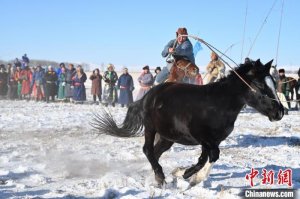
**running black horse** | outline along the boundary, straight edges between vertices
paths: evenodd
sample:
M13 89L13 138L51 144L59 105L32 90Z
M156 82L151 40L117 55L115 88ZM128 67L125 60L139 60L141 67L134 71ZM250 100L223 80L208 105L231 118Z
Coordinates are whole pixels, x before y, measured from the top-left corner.
M179 143L185 145L202 145L202 153L196 164L185 170L182 176L186 179L190 178L190 185L195 185L206 178L213 164L218 160L220 152L219 148L219 144L228 137L233 130L235 121L242 108L246 104L254 108L262 114L268 117L270 121L280 121L284 114L284 109L276 94L274 81L269 72L272 61L264 65L258 60L253 62L242 64L234 70L254 89L250 89L232 70L228 76L214 83L202 86L171 82L159 85L153 88L140 100L130 105L122 125L118 126L111 115L105 111L101 115L97 115L94 119L92 125L102 133L119 137L132 137L143 134L142 129L144 126L145 143L143 147L143 151L147 157L155 173L155 178L159 184L163 184L165 177L161 166L158 161L161 155L171 147L175 143ZM155 143L155 134L159 134L159 140Z

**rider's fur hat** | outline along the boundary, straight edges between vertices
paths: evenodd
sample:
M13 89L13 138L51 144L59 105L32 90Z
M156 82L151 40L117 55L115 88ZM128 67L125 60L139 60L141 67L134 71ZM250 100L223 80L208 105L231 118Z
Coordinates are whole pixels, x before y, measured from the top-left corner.
M178 35L188 35L187 30L184 26L183 28L178 28L178 30L176 31L176 35L178 38Z

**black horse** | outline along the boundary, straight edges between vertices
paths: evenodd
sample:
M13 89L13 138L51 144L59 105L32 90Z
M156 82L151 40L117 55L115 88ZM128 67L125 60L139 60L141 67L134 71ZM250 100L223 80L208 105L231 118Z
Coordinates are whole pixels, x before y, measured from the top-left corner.
M194 185L205 179L208 175L213 163L218 160L220 151L219 144L228 137L233 130L235 121L238 115L245 104L251 106L264 115L268 117L270 121L280 121L284 114L284 109L276 94L274 81L269 72L272 61L264 65L258 60L253 62L242 64L234 70L256 91L249 88L233 71L226 77L214 83L202 86L171 82L162 84L153 88L140 100L132 104L129 108L123 124L119 127L110 114L104 111L104 113L95 117L92 125L102 133L119 137L132 137L144 133L140 130L144 127L145 143L143 147L143 151L147 157L155 173L155 177L159 184L163 184L165 177L161 166L158 161L161 155L171 147L175 143L179 143L185 145L202 145L202 153L198 160L198 163L185 170L183 177L186 179L191 177L190 184ZM156 133L160 135L155 144L155 137Z

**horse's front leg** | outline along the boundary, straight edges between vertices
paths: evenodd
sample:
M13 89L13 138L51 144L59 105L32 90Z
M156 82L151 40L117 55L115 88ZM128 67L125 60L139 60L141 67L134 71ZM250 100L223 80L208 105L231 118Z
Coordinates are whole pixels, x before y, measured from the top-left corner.
M189 178L190 177L194 174L196 173L203 168L208 159L208 154L209 150L206 147L202 146L202 151L201 155L198 160L198 163L189 168L185 170L183 177L185 179Z
M220 150L219 150L218 146L215 147L210 149L209 152L209 161L207 161L204 167L191 177L190 182L190 186L193 186L201 182L202 181L206 180L209 175L210 172L212 168L214 163L219 159Z
M173 174L175 174L177 176L182 176L186 179L190 177L194 174L196 173L203 168L208 159L209 155L209 149L207 147L203 146L202 147L202 151L201 155L198 160L198 163L195 165L194 165L187 169L182 169L180 168L174 171Z
M162 168L154 154L154 145L155 135L155 131L149 131L146 127L145 129L145 143L143 147L143 151L151 165L153 170L154 170L155 176L155 178L159 185L163 185L165 180L165 177Z

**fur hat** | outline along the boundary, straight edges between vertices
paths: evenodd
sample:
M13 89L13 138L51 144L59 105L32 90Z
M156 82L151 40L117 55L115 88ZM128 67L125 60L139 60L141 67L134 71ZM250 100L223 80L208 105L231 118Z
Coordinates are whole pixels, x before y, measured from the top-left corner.
M143 70L149 70L149 66L147 65L143 67Z
M178 30L176 31L176 35L178 38L178 35L188 35L187 29L184 27L182 28L178 28Z
M278 72L281 73L285 73L285 70L283 69L279 69Z
M157 70L161 71L161 67L156 67L155 69L155 73L158 73L156 72Z

